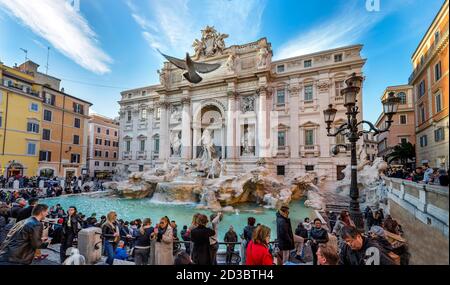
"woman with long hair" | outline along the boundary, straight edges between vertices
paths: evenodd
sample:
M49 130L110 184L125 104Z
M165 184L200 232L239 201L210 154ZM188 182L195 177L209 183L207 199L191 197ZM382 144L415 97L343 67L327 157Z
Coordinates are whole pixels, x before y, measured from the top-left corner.
M335 225L333 229L332 234L333 234L339 238L341 237L341 232L342 230L345 226L354 227L356 226L354 224L350 217L350 214L348 210L342 210L340 214L338 220Z
M115 248L120 240L120 233L119 228L117 222L117 213L114 211L112 211L107 214L105 223L102 226L102 233L104 240L104 251L107 257L106 262L109 265L113 265L114 259L114 254Z
M166 216L160 219L160 223L157 225L159 226L154 229L154 233L152 235L152 239L156 240L155 247L155 265L174 265L173 250L173 231L171 227L169 218Z
M256 229L253 234L252 239L249 243L247 247L246 256L246 265L273 265L273 256L269 253L269 247L271 229L263 225L259 225Z
M194 263L198 265L214 265L213 258L210 243L210 237L214 236L216 232L212 229L205 226L208 224L208 216L201 214L197 216L196 222L197 226L191 232L191 240L193 244L192 258Z
M152 223L150 218L143 219L143 223L140 229L133 232L133 236L135 237L134 248L134 260L136 265L148 265L150 255L151 241L151 235L154 231L154 229L151 225Z

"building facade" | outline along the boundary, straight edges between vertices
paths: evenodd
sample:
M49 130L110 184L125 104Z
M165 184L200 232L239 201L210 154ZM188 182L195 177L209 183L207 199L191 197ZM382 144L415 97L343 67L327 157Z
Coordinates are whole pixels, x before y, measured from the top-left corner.
M83 174L87 174L87 158L89 109L92 104L88 102L70 95L64 92L64 88L60 88L60 79L43 74L38 71L38 64L28 61L18 67L19 69L33 77L37 83L41 85L41 94L42 100L41 117L42 127L40 139L39 160L39 164L37 175L50 177L54 176L65 177L79 176Z
M448 169L449 165L449 122L448 118L449 110L449 49L448 45L449 41L449 1L446 0L419 44L416 50L412 56L412 62L414 70L409 79L409 84L413 86L415 115L415 128L417 145L416 149L417 163L427 163L432 167Z
M331 149L333 145L347 143L344 137L328 137L322 111L332 104L338 109L334 129L347 120L340 90L344 88L344 81L353 73L361 75L365 60L360 56L361 44L276 61L272 61L271 44L264 38L248 44L225 47L224 36L219 34L210 26L202 32L202 39L196 42L195 60L208 63L221 63L221 68L211 73L202 75L203 81L195 86L185 80L180 70L166 62L159 72L160 84L122 92L120 102L120 129L121 137L119 162L128 171L143 171L168 161L172 163L187 162L202 156L202 143L209 138L213 141L216 158L226 162L228 172L234 175L255 167L257 161L263 159L268 167L279 175L299 175L311 172L335 180L350 161L350 152L333 155ZM359 119L362 119L362 92L358 95ZM363 143L360 139L358 147Z
M363 135L363 140L364 144L363 146L365 151L366 157L366 159L372 162L373 162L378 155L378 144L377 139L373 132L369 133L367 133Z
M117 120L94 114L92 114L89 123L88 148L88 161L89 175L92 177L104 178L109 177L113 174L115 168L119 157L119 124Z
M392 117L393 122L389 131L376 136L378 147L378 156L382 157L386 159L395 146L404 142L408 142L414 145L416 144L415 125L415 117L413 95L413 87L409 85L401 85L397 86L393 86L386 88L381 99L382 100L386 99L390 92L394 92L396 96L400 98L400 101L397 113ZM384 128L388 117L383 113L381 113L376 123L376 127L380 129ZM399 164L399 161L396 160L391 163Z
M18 175L27 176L33 176L37 174L40 143L40 139L42 132L42 99L40 90L40 86L36 84L33 77L20 71L17 67L12 68L4 65L0 62L0 159L0 176L9 177Z

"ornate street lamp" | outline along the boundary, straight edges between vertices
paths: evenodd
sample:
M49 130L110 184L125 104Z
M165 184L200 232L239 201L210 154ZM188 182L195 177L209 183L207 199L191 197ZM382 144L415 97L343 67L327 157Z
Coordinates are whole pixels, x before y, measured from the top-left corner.
M337 111L331 103L323 112L327 126L327 135L335 137L340 134L345 135L350 143L351 159L351 174L350 197L351 199L349 207L350 216L359 230L364 230L364 225L363 218L359 203L359 190L357 184L357 167L356 144L360 137L373 131L375 135L389 131L393 122L392 118L397 111L400 100L400 98L396 97L394 92L390 92L385 100L382 101L384 114L388 115L385 128L381 129L376 128L371 122L365 121L358 122L357 117L359 113L359 109L356 105L357 101L357 97L361 90L364 77L357 76L354 72L352 76L345 81L347 87L340 92L344 99L344 105L347 109L347 122L339 126L335 133L331 133L331 126L334 121ZM348 145L337 145L331 150L334 155L338 154L341 147L348 148ZM358 130L364 124L369 125L369 130Z

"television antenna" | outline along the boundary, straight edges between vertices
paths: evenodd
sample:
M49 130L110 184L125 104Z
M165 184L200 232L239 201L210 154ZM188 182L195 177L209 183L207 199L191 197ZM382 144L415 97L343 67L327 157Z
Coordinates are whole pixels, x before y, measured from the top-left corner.
M25 54L25 63L28 59L28 50L21 48L19 49L22 50Z

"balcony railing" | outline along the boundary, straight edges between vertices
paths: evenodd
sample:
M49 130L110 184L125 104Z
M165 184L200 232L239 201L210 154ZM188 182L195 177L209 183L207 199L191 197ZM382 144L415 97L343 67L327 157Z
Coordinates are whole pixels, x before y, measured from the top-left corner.
M277 152L277 156L285 157L289 157L290 155L290 147L288 146L278 146Z
M123 158L123 160L132 160L132 152L130 151L128 152L123 152L122 156Z
M320 146L318 145L301 145L300 148L300 156L304 157L308 154L311 154L317 157L318 156L320 156Z
M147 159L147 151L137 151L136 154L136 158L139 160L143 160Z
M342 104L344 103L344 99L343 96L335 96L333 97L332 98L332 102L334 102L334 104Z
M9 88L18 90L22 92L36 97L40 97L40 93L37 91L32 90L32 88L28 86L22 84L18 84L11 81L12 80L7 80L3 79L2 84L4 86Z

